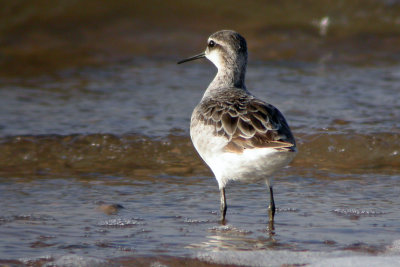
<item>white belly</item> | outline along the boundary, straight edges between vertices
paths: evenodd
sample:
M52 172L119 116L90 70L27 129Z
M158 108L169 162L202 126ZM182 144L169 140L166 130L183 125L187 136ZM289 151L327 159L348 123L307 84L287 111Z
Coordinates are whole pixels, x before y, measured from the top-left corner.
M224 187L231 180L236 180L244 182L255 182L264 181L270 184L271 175L285 166L294 158L295 152L280 151L270 148L245 149L243 153L235 153L223 151L225 147L229 141L224 137L218 137L214 136L212 126L205 126L191 132L192 141L196 149L204 161L208 164L215 176L218 182L220 188Z

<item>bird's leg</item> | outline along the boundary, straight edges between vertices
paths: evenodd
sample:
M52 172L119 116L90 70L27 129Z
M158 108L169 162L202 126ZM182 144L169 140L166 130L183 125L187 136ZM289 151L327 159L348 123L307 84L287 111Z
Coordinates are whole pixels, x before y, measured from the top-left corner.
M274 221L275 211L276 211L274 199L273 195L273 191L272 186L269 186L270 194L270 204L268 208L269 210L269 226L270 230L274 230Z
M220 199L221 203L220 207L221 217L221 223L225 224L225 217L227 209L226 200L225 192L225 188L221 188L220 191Z

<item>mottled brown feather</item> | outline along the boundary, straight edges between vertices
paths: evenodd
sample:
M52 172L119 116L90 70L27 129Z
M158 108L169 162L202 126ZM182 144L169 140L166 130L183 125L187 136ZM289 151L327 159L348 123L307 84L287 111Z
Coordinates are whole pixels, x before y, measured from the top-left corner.
M238 117L237 116L233 117L229 113L224 113L221 118L223 128L229 136L232 136L235 132L237 128Z
M241 97L235 97L236 101L232 101L232 95L226 95L211 99L203 99L202 103L197 107L197 120L208 125L214 125L215 129L214 135L226 137L228 142L225 148L226 151L237 153L242 153L244 149L261 148L273 148L279 150L293 151L295 146L295 140L286 121L281 113L273 106L256 99L235 88L231 90L233 94L241 94ZM225 100L230 98L230 102Z

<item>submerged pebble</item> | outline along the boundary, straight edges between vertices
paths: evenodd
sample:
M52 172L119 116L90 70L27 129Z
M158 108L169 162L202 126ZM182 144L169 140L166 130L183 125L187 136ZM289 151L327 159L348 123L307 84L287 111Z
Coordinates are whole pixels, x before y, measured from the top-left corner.
M104 212L105 214L110 215L116 214L119 210L125 208L121 205L119 204L102 204L96 208L99 209L97 210Z

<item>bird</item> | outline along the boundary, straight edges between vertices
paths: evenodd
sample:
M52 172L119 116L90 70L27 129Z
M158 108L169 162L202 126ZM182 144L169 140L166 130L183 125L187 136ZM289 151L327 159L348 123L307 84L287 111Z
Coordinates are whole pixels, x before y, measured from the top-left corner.
M273 192L272 176L292 161L297 151L295 139L285 118L277 108L257 98L248 91L245 84L245 78L248 55L246 39L234 30L220 30L209 36L205 51L194 56L181 60L178 64L207 57L217 68L217 74L209 85L200 101L193 111L190 124L190 134L192 142L199 155L209 167L217 180L220 192L220 206L221 222L225 224L227 208L225 189L229 181L237 181L247 183L257 183L264 182L269 189L270 199L268 208L269 224L273 226L276 209Z

